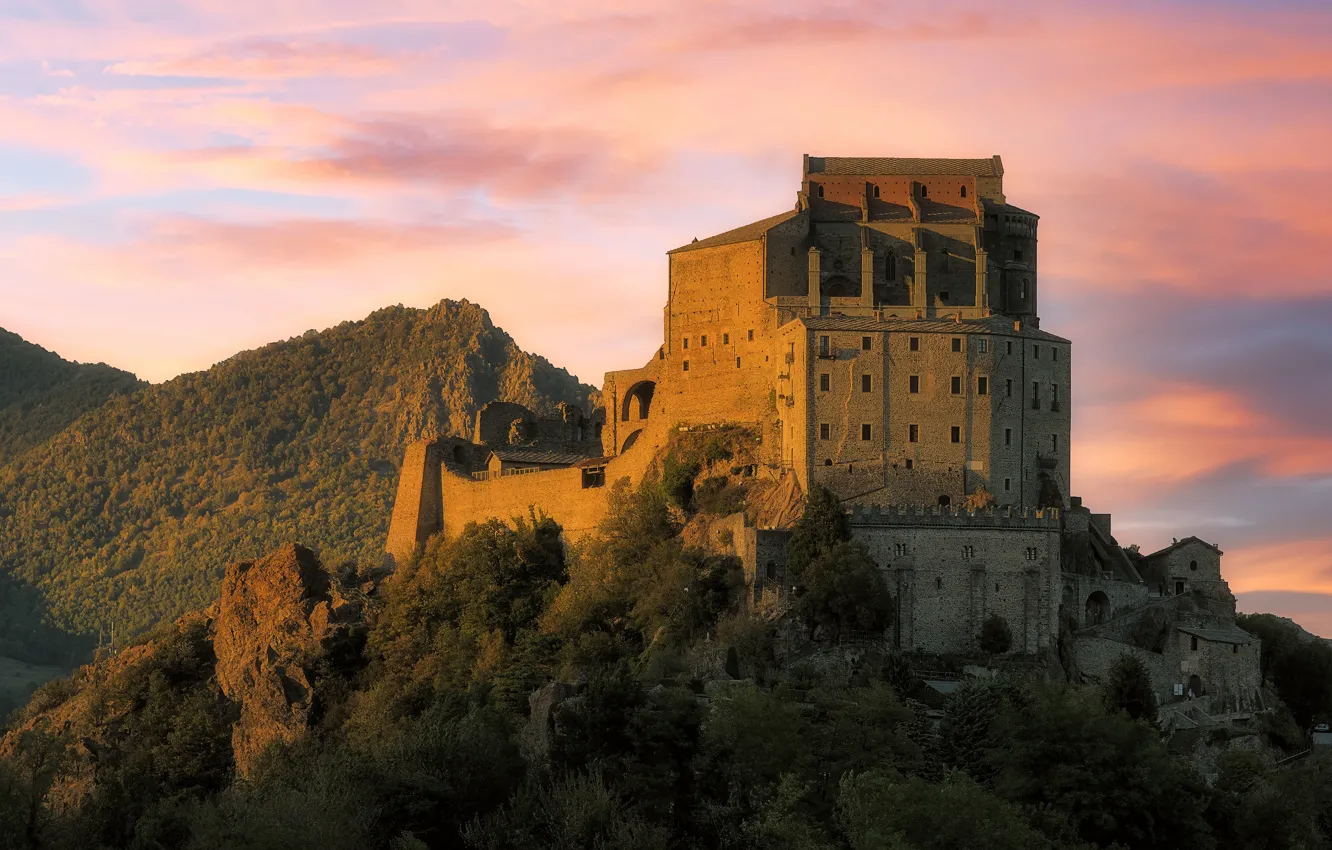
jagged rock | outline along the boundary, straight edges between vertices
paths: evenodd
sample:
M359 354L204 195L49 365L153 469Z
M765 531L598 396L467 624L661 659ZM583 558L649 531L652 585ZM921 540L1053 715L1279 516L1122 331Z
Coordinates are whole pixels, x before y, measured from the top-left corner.
M234 563L227 568L216 615L214 645L217 658L217 679L224 694L240 705L240 717L233 730L233 747L238 773L248 775L259 755L273 743L290 743L300 738L309 727L317 703L313 678L314 666L347 636L348 626L360 618L360 606L343 598L310 549L290 544L257 561Z
M529 758L535 761L542 761L549 757L554 731L554 713L557 706L575 697L576 687L572 684L561 682L551 682L532 692L528 697L530 711L529 722L523 737L524 750Z

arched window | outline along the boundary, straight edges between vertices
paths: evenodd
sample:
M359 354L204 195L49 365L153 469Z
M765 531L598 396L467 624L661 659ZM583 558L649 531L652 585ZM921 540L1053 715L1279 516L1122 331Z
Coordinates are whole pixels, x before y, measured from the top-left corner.
M876 185L873 188L873 198L880 198L880 187Z
M920 197L925 198L928 194L928 190L926 185L921 184L920 191Z
M822 185L818 185L817 190L817 194L819 198L824 198L824 188Z
M1026 300L1028 297L1028 280L1024 278L1021 282L1020 297L1021 299Z
M885 279L891 281L896 279L896 260L894 252L890 251L885 256L884 263Z
M938 498L938 506L948 507L951 503L951 499L949 495L940 495Z
M1197 571L1198 567L1198 561L1194 560L1190 562L1190 571Z
M966 199L967 195L967 189L965 185L964 184L961 188L961 197Z

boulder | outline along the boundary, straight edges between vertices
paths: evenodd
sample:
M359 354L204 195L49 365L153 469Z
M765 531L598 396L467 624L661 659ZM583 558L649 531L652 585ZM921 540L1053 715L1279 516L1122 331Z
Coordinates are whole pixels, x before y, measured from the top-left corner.
M316 711L314 669L348 635L349 627L360 619L360 606L344 599L311 550L290 543L258 561L235 563L227 568L215 618L214 648L217 658L217 680L224 694L239 705L239 718L233 729L232 741L238 773L248 777L259 755L272 744L290 744L306 734Z

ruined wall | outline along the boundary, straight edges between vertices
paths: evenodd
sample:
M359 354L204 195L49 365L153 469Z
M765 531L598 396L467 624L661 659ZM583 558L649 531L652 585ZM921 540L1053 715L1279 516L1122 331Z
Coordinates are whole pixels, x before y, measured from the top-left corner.
M1073 618L1079 629L1106 622L1124 613L1140 609L1148 603L1150 589L1144 584L1061 572L1061 603L1066 613ZM1096 599L1098 605L1089 605L1095 593L1103 593L1108 606Z
M1183 701L1173 693L1176 685L1182 685L1186 693L1193 675L1198 676L1203 691L1194 695L1203 709L1213 714L1253 709L1260 706L1259 690L1261 686L1260 656L1261 646L1257 639L1245 646L1198 639L1198 649L1193 650L1192 635L1177 628L1168 640L1164 652L1156 653L1106 638L1078 635L1075 645L1078 670L1098 681L1104 681L1113 663L1126 653L1141 660L1149 672L1158 702L1165 704Z
M391 518L386 548L386 565L393 568L409 560L425 540L441 528L441 500L439 472L443 464L439 443L420 441L408 446L399 475L398 489Z
M492 518L508 522L518 517L527 518L532 510L550 517L561 525L568 539L575 540L593 531L607 512L607 497L613 479L607 476L606 486L585 489L583 471L577 468L565 468L480 481L464 478L445 471L441 476L444 507L444 532L456 536L471 522L481 522Z

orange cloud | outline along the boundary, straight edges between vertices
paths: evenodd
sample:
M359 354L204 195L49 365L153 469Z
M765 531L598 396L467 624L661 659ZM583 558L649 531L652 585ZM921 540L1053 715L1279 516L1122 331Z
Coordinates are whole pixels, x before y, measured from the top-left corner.
M1233 592L1242 593L1261 591L1293 591L1332 594L1332 536L1225 549L1222 567Z

